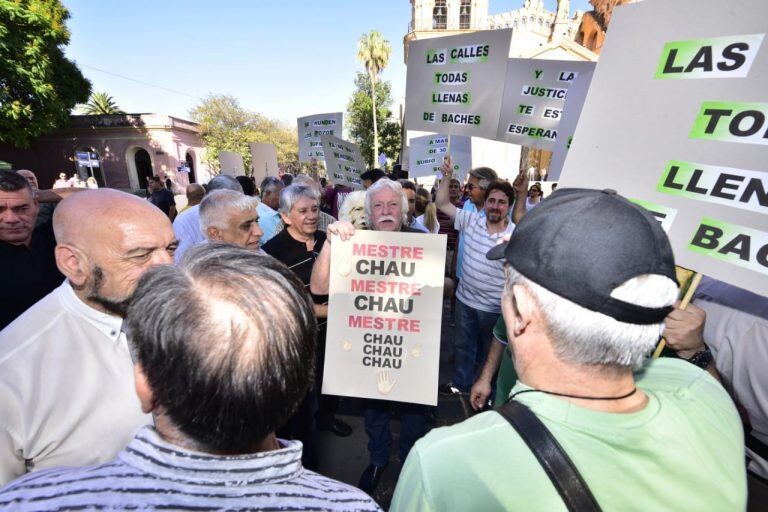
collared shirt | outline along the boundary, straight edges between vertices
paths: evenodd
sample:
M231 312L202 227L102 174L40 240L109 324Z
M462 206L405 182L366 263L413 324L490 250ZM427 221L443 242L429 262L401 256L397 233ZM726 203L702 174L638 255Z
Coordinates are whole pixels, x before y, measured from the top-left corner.
M293 511L316 510L343 511L379 511L378 505L360 490L303 468L301 462L302 446L301 442L280 440L281 449L256 454L235 456L218 456L186 450L163 440L152 427L144 427L112 463L94 467L54 469L31 478L20 479L0 492L0 509L29 510L93 509L124 510L129 508L154 509L160 505L169 510L272 510Z
M174 254L174 259L176 263L180 262L185 252L189 249L197 245L206 241L206 239L201 229L200 224L199 205L194 205L186 210L181 214L177 216L173 222L173 229L179 244Z
M62 283L64 277L57 268L54 253L56 244L50 220L35 228L32 235L30 246L12 244L0 240L0 329L4 328L16 318Z
M257 208L259 226L264 233L261 238L261 244L268 242L277 232L277 228L278 224L281 220L279 213L264 203L260 201Z
M458 250L456 270L456 275L459 280L462 276L462 268L464 248L464 243L465 237L459 233L458 242ZM483 209L478 212L476 205L469 198L464 201L461 210L473 213L478 213L482 216L485 216L485 210ZM452 224L455 224L455 219Z
M475 213L471 213L464 210L457 210L454 227L461 232L462 237L466 240L462 262L462 276L457 289L457 297L462 303L475 309L491 313L500 313L501 309L500 302L504 284L504 264L502 260L491 261L486 258L487 252L501 241L505 235L512 233L515 226L510 220L504 231L492 234L488 233L486 216Z
M430 232L418 219L414 217L411 221L408 227L417 231L424 233L430 233Z
M133 367L125 336L121 331L122 320L118 317L97 311L80 300L67 281L28 310L0 333L0 484L4 484L26 472L50 467L95 464L112 459L130 440L138 428L151 421L151 417L142 413L134 390Z

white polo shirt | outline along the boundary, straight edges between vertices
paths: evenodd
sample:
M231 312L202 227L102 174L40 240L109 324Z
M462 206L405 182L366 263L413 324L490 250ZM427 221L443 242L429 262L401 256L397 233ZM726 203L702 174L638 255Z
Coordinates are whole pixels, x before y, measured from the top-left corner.
M67 281L42 299L0 332L0 486L27 472L51 467L91 465L111 460L128 443L139 428L151 422L151 416L143 414L134 390L133 365L125 336L120 330L123 319L94 310L78 298Z

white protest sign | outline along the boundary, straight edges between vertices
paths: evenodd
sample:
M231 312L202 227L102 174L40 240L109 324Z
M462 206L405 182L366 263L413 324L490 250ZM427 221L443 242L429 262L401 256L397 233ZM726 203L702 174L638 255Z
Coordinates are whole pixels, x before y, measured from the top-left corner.
M558 129L558 138L554 146L548 177L549 180L558 180L560 175L578 123L584 103L593 75L593 71L588 71L580 74L575 80L569 89L569 98L580 98L580 101L567 101L563 113Z
M367 170L360 149L357 145L339 138L327 135L321 135L321 147L325 155L325 162L329 180L333 183L346 186L357 189L362 189L362 183L359 176Z
M319 161L324 161L324 157L321 145L321 135L327 135L341 137L342 133L343 112L320 114L297 118L299 153L299 162L311 162L313 159Z
M371 231L358 231L347 243L335 237L332 244L327 342L322 393L336 395L388 400L437 406L437 397L446 239L445 235Z
M768 50L765 39L768 4L763 0L719 2L649 0L615 9L610 32L600 57L561 178L562 186L612 188L645 206L667 225L677 264L762 295L768 295L768 86Z
M440 134L414 138L410 140L409 159L408 169L410 178L431 176L435 176L439 174L445 158L448 154L448 140L449 136ZM471 144L471 138L462 136L450 136L450 155L455 177L463 183L463 179L471 168L472 159Z
M565 106L571 103L583 104L584 96L574 95L571 86L582 74L592 72L596 63L587 62L529 59L509 59L504 90L504 96L498 129L497 140L551 151L558 140L559 126Z
M256 183L261 183L262 180L268 176L278 176L279 171L277 157L277 151L274 144L268 143L251 142L249 144L251 155L251 165Z
M220 165L220 173L224 175L237 176L244 176L245 174L243 159L239 153L228 151L221 151L218 156Z
M425 39L412 41L409 46L407 69L406 98L406 129L440 133L495 138L497 131L511 38L511 29L474 32L470 34Z

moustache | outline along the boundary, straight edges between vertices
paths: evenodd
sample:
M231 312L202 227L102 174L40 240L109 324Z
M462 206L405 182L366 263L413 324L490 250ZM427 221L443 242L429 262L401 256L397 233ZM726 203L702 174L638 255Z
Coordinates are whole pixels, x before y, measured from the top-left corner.
M396 222L396 218L392 216L383 216L378 219L380 223L381 222L387 221Z

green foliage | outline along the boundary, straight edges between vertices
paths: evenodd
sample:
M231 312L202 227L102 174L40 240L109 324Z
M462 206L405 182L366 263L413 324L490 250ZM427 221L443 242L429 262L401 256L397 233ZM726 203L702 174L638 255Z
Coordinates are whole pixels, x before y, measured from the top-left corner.
M371 84L369 76L364 73L357 73L355 80L355 90L348 104L346 121L352 141L360 145L363 156L366 162L372 162L374 154L373 111L372 105ZM384 151L389 158L396 160L400 152L401 138L401 130L399 121L393 118L390 109L392 103L390 83L386 81L376 81L376 106L377 118L382 121L379 128L380 140L380 151Z
M191 119L200 124L202 138L207 148L205 160L211 170L219 171L218 153L222 151L233 151L242 155L246 171L250 173L251 156L249 142L265 142L275 144L279 165L291 165L298 161L298 139L295 127L284 122L271 119L242 107L234 96L211 94L190 111Z
M90 93L91 85L74 63L64 57L63 47L69 42L69 32L65 24L70 15L59 0L0 0L0 141L20 147L27 147L32 140L67 123L70 111L79 103L86 102Z
M369 34L365 34L359 39L357 57L364 65L370 81L373 85L373 89L376 89L378 76L387 65L391 52L391 48L389 43L377 30L372 30ZM378 155L379 151L378 128L378 119L377 98L372 94L372 105L371 109L372 115L373 146L372 155ZM374 158L371 165L376 166L376 161Z
M82 105L81 110L82 114L87 115L98 115L121 114L125 113L118 107L111 96L105 92L94 92L91 96L86 104Z

